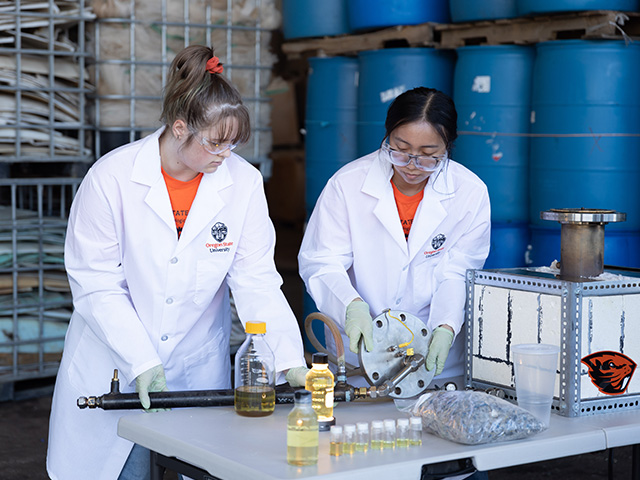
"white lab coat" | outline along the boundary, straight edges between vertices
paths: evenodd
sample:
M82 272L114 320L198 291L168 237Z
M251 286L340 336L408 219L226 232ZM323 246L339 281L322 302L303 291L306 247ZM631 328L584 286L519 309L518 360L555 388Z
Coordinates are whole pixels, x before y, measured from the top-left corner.
M169 390L230 389L230 361L229 348L230 318L228 287L232 290L241 321L258 320L267 322L267 339L276 355L276 371L305 365L299 326L280 288L282 281L273 264L275 233L268 216L262 177L257 169L234 153L213 173L203 176L179 241L166 185L161 172L158 140L162 128L148 137L110 152L90 169L77 192L70 214L65 249L65 262L74 300L74 311L69 325L52 403L47 470L52 479L116 479L133 444L116 435L117 420L128 411L80 410L76 405L77 397L107 394L114 369L119 371L122 393L135 391L135 377L156 364L164 365Z
M451 161L433 182L430 178L412 224L408 240L404 236L390 180L393 173L391 164L379 158L377 151L344 166L329 180L318 199L307 226L298 257L300 274L319 311L329 316L344 328L346 306L357 296L368 302L373 318L389 308L408 312L423 320L431 331L441 324L449 324L455 331L456 337L443 371L432 383L437 384L438 378L455 377L463 374L464 338L457 337L463 325L466 293L465 276L467 269L482 267L490 249L490 204L486 186L477 176L458 163ZM348 338L343 334L347 363L358 366L357 357L349 351Z

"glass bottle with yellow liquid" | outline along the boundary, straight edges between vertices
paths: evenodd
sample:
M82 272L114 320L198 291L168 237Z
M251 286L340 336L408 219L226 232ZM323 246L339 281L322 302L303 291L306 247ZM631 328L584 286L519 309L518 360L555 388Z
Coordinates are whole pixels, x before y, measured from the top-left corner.
M333 415L334 395L334 376L328 367L328 354L319 352L312 355L312 367L306 376L305 389L311 392L312 396L312 406L318 417L319 431L326 431L330 429L331 425L335 425L335 419Z
M306 390L299 390L294 393L294 407L289 414L287 420L287 462L292 465L301 466L317 464L318 458L319 434L317 416L311 405L311 393Z
M247 337L236 353L235 362L234 406L237 413L242 416L255 417L267 416L273 413L275 408L275 357L265 339L266 327L265 322L246 322L245 329Z

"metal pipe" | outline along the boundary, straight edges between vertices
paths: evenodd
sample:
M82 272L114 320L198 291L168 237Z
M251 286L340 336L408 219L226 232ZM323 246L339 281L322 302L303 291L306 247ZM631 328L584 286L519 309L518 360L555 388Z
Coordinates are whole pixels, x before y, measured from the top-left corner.
M164 409L188 407L234 406L234 389L228 389L216 390L170 391L149 393L150 403L150 409ZM138 393L120 393L119 386L118 370L116 368L110 386L110 392L100 396L78 397L77 406L81 409L88 408L92 409L99 408L109 410L142 409ZM371 396L362 389L354 389L354 387L343 382L338 382L334 389L334 401L350 401L369 398ZM287 385L276 387L276 404L293 404L295 390Z

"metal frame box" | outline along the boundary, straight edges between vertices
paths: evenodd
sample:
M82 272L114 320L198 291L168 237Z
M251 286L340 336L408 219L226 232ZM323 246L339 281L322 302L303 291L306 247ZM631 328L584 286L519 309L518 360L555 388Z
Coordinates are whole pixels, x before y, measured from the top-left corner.
M605 270L600 280L575 282L564 280L542 268L522 268L494 270L467 270L465 382L467 387L483 389L496 388L503 389L508 400L516 401L514 370L510 346L523 343L547 343L560 346L560 351L553 405L553 409L560 415L573 417L640 408L640 374L635 372L636 363L640 361L640 272L623 269Z

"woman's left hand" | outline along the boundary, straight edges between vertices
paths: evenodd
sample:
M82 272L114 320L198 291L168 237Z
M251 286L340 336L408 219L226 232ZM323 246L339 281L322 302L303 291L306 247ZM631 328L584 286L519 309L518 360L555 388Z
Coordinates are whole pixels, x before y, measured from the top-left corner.
M441 325L433 331L425 364L426 370L431 371L435 366L435 376L436 376L442 373L450 348L453 342L454 336L453 330L447 325Z

